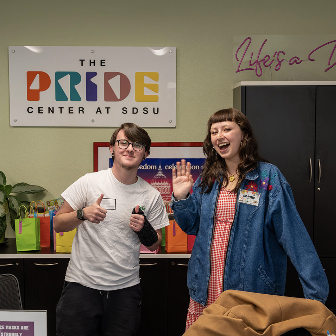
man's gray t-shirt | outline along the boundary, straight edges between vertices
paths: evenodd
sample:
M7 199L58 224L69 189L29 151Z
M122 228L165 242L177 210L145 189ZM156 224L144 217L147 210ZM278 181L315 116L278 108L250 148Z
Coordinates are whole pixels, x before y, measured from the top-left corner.
M129 226L130 219L134 206L139 205L144 212L148 220L156 230L169 225L168 215L159 192L151 185L139 177L136 183L130 185L126 185L118 181L114 176L110 169L84 175L64 191L61 196L65 199L74 210L89 206L98 200L100 195L105 194L101 206L108 203L106 218L98 224L86 221L79 225L73 243L71 257L66 274L65 280L69 282L76 282L91 288L109 291L129 287L139 283L139 256L140 242L138 236Z

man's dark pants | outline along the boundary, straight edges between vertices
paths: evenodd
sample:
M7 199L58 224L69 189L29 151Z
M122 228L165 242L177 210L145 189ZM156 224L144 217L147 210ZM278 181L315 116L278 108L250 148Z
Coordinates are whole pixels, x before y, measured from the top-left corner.
M141 313L141 289L139 284L131 287L110 291L101 291L89 288L73 282L66 282L60 299L56 309L56 336L130 336L135 335L140 325Z

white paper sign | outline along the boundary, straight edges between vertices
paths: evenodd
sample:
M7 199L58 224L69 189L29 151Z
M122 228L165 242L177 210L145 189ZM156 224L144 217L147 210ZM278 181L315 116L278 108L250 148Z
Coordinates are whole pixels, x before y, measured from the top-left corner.
M132 122L143 127L176 127L176 48L172 47L157 48L143 47L107 47L25 46L10 46L9 51L10 126L50 126L73 127L118 127L125 122Z
M18 310L0 310L0 335L5 335L36 336L47 336L47 311L40 311Z

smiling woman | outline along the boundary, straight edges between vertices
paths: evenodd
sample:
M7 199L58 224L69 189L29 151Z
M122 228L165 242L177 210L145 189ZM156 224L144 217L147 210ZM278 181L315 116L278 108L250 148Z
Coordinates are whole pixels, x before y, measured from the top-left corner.
M258 144L255 138L251 127L245 115L241 112L232 108L218 111L210 117L207 127L208 132L203 144L203 148L207 158L202 175L203 176L201 184L203 191L211 189L214 181L223 181L222 186L225 187L230 183L230 177L235 176L235 184L230 184L229 189L237 191L246 173L252 169L256 168L258 161L268 162L259 155Z
M290 187L279 169L262 158L258 152L258 146L247 118L241 111L230 108L221 110L213 114L208 121L206 138L203 143L203 150L206 156L206 162L199 178L194 183L191 174L191 164L185 160L178 162L173 170L173 200L171 208L174 212L175 219L183 231L196 237L188 267L188 285L190 296L190 303L187 318L186 329L196 321L206 307L215 302L222 292L229 289L275 295L284 295L288 255L298 272L303 288L305 298L317 300L324 303L328 295L328 282L322 266L308 233L297 211Z
M236 163L240 163L240 159L239 152L240 146L243 136L243 134L240 128L235 122L231 121L225 121L212 124L210 132L211 134L211 140L213 147L220 156L225 160L227 164L232 166ZM228 167L228 174L232 175L236 174L236 171L230 172L230 169Z

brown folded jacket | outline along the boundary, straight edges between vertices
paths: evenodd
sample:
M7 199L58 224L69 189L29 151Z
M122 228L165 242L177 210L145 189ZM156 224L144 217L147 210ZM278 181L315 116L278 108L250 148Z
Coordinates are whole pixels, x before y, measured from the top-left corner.
M217 300L203 311L203 313L198 319L184 334L184 336L259 336L280 336L291 330L299 328L304 328L310 332L312 336L326 336L328 330L331 335L336 335L336 317L325 305L320 302L314 300L290 297L271 295L231 290L227 290L221 294Z

